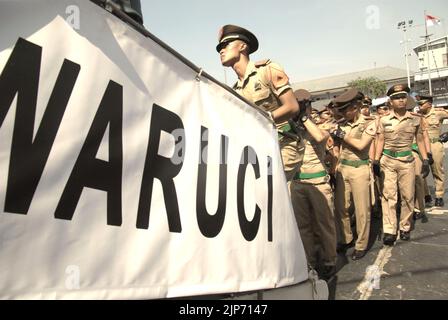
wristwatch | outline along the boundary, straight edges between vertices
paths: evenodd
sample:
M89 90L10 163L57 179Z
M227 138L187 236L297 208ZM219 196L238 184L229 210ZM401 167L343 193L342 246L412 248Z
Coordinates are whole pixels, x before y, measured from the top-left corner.
M307 121L309 119L307 115L303 115L300 119L301 122L303 123Z

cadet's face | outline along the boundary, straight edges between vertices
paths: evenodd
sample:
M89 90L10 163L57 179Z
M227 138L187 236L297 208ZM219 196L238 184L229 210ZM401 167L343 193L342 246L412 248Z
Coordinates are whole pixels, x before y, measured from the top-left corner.
M391 97L390 102L394 110L395 109L399 109L397 110L406 109L407 101L407 95L403 94L405 95L398 95L394 97Z
M352 105L348 107L341 110L341 112L344 118L349 121L354 119L357 113L358 109L356 105Z
M365 116L369 116L370 114L370 112L369 107L365 107L361 108L361 113Z
M321 119L326 120L330 118L331 114L327 111L323 111L322 113L321 111L320 117Z
M339 120L339 119L343 118L343 114L338 109L334 108L333 111L333 118L334 116L335 120Z
M243 42L242 42L238 40L233 40L235 41L228 42L227 45L224 45L219 52L222 65L228 67L233 66L233 64L239 60Z
M389 109L386 107L380 107L377 109L377 113L381 116L389 114Z
M432 104L431 102L428 102L424 103L421 107L420 105L420 110L424 113L425 113L431 108Z

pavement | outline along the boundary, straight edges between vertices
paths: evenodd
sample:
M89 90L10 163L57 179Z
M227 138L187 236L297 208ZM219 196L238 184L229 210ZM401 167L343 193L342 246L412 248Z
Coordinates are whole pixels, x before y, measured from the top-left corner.
M328 298L338 300L443 300L448 299L448 196L446 188L444 199L445 204L444 208L428 207L426 211L427 221L419 219L415 221L410 241L403 241L398 239L393 247L383 246L381 231L381 218L372 218L371 234L368 253L362 259L354 261L350 258L353 248L348 249L346 254L338 254L337 267L338 271L335 276L328 281L330 294ZM434 200L433 176L429 174L427 181ZM445 168L448 168L447 158L445 160Z

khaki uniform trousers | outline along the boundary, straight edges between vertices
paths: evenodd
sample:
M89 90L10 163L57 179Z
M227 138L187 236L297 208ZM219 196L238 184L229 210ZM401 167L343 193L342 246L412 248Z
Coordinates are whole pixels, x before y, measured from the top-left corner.
M426 177L424 180L424 190L425 196L431 196L431 194L429 188L427 184Z
M298 142L290 138L282 137L279 141L281 154L283 162L283 166L285 174L288 184L293 178L296 172L299 165L303 161L304 153L304 149L303 142Z
M296 220L309 264L315 269L317 262L318 249L320 244L322 252L321 260L324 265L331 266L335 265L337 256L336 249L336 236L332 190L328 182L319 184L302 183L298 180L291 181L291 193L292 203Z
M370 226L371 195L370 194L370 170L368 164L357 167L353 167L346 165L340 165L336 174L335 210L336 219L338 228L338 239L340 243L349 243L353 240L353 236L351 228L349 210L351 206L351 197L352 195L355 212L356 224L356 228L358 236L355 246L355 250L366 250L368 245Z
M410 231L411 227L411 221L414 209L415 177L415 162L405 162L385 156L383 156L380 161L382 174L381 175L383 183L382 212L383 210L383 232L396 235L397 231L397 214L396 210L397 200L397 193L399 188L401 199L401 212L399 228L402 231Z
M414 203L414 207L415 211L422 212L424 212L425 206L425 180L422 176L421 174L422 166L422 161L418 153L412 150L415 161L415 186Z
M433 165L431 165L431 170L434 178L435 190L435 198L443 198L444 192L444 170L443 166L444 160L444 149L443 144L439 142L434 142L436 143L431 143L431 149L434 161Z

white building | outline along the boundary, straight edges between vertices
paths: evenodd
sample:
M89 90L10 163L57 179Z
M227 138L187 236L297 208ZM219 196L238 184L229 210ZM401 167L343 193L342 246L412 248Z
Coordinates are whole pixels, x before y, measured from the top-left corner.
M420 71L415 72L414 77L416 91L426 94L429 94L429 75L431 79L432 93L434 97L434 104L441 106L448 106L448 36L429 41L428 51L425 43L413 48L418 58L418 66Z
M312 95L314 100L313 107L319 110L329 103L333 98L341 94L349 89L348 83L354 80L361 78L374 77L384 82L387 88L396 84L407 83L407 71L405 70L389 66L382 67L349 73L330 76L323 78L316 79L293 83L292 86L293 90L304 89L308 90ZM414 81L411 72L411 88Z

